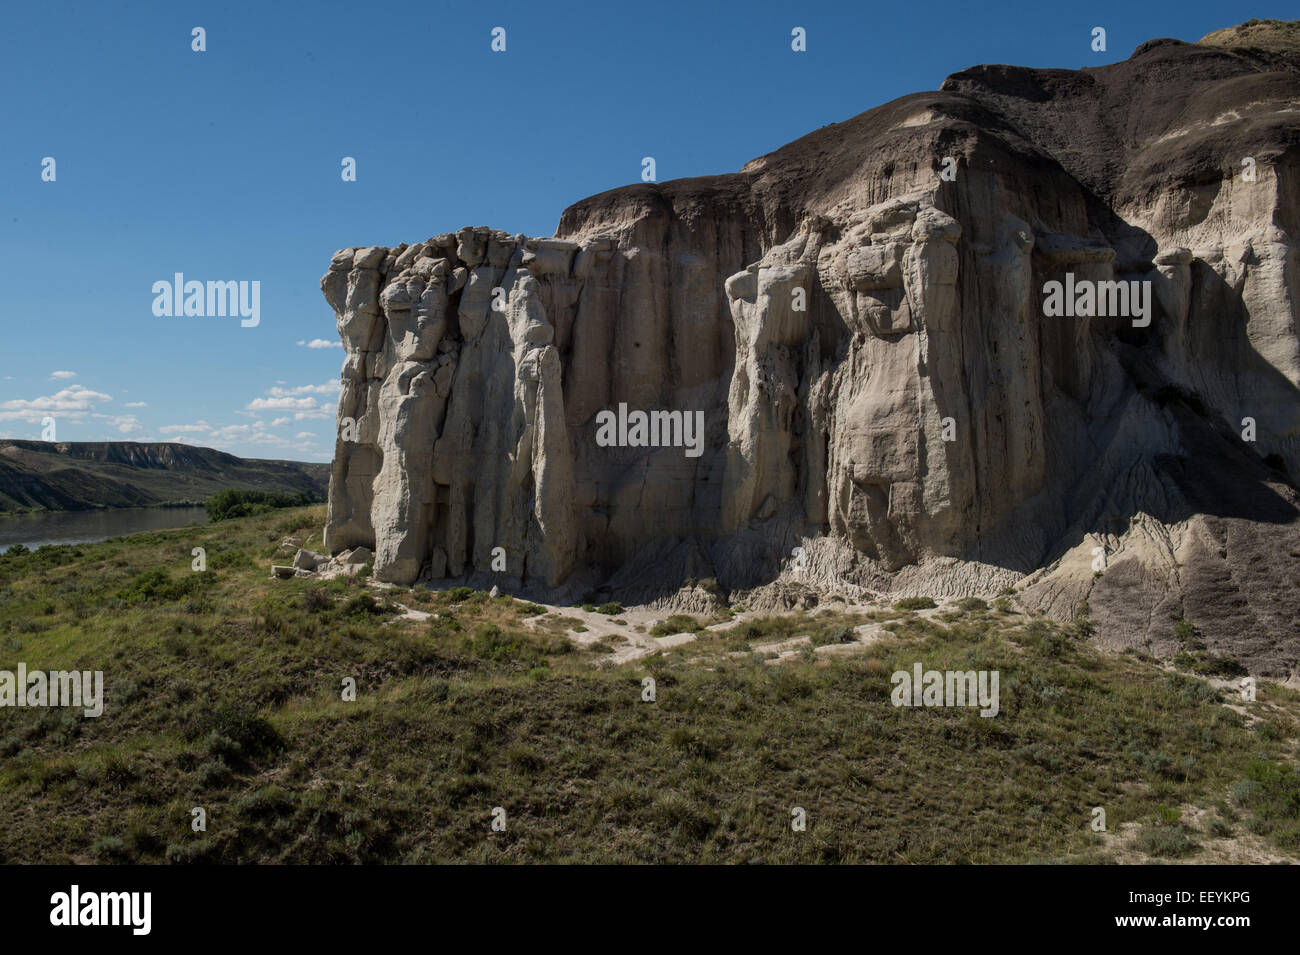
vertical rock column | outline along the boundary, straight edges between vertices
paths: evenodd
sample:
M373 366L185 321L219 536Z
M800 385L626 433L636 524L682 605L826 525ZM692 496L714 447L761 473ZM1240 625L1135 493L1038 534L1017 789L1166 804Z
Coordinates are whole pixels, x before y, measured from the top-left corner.
M325 546L331 553L361 545L374 547L375 534L371 520L372 485L383 460L378 447L379 421L378 382L370 376L383 339L383 325L378 300L381 280L380 267L387 252L386 248L345 249L335 254L320 287L336 316L338 332L346 350L338 408L338 427L328 500Z
M721 529L732 534L752 518L767 520L782 504L795 498L798 485L795 434L807 431L806 420L796 423L796 416L808 414L799 401L801 387L807 393L804 343L810 332L808 304L812 296L819 237L807 227L792 240L769 251L762 261L727 279L725 287L732 313L736 340L736 362L728 398L728 445L722 499Z
M437 352L448 327L446 281L450 271L448 260L423 254L386 286L380 300L388 323L384 356L391 356L390 367L379 391L380 424L378 442L384 462L374 481L371 514L376 534L375 573L377 579L408 584L417 578L428 558L434 501L430 453L442 424L455 363L452 355Z

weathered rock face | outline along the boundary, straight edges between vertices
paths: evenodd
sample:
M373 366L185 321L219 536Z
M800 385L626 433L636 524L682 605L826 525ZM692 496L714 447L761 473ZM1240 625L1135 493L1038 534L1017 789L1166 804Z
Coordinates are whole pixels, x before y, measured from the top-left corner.
M1024 600L1062 618L1089 606L1102 640L1169 651L1176 619L1194 620L1212 649L1230 650L1261 672L1284 673L1300 661L1300 510L1285 471L1300 475L1300 250L1300 54L1153 40L1124 63L1079 73L984 66L801 139L729 176L624 187L566 209L555 238L532 238L473 227L408 246L341 250L321 283L347 350L326 542L330 552L370 546L378 579L457 578L569 595L602 588L626 601L669 600L685 580L711 578L759 606L782 574L825 592L987 593L1022 582ZM1045 285L1113 281L1148 283L1150 308L1139 314L1046 317ZM700 412L704 431L693 451L688 431Z

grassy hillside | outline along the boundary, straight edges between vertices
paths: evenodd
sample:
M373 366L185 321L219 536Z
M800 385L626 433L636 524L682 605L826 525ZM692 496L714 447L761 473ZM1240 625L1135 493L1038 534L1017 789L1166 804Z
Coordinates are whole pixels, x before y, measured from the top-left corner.
M1241 24L1213 32L1198 40L1198 44L1228 47L1250 47L1271 50L1300 50L1300 21L1295 20L1287 21L1272 19L1252 19Z
M377 590L359 581L271 580L267 571L284 535L319 532L323 507L0 558L0 669L103 669L106 712L97 720L64 710L0 709L0 862L285 862L582 861L830 862L1261 861L1300 858L1299 694L1263 681L1256 703L1241 703L1233 689L1132 655L1102 656L1086 643L1086 620L1064 630L1020 613L1006 600L833 612L672 623L661 630L707 629L652 657L614 666L616 636L579 648L564 634L582 626L571 613L480 593ZM1002 712L988 720L969 709L899 709L890 704L890 674L920 661L930 668L999 670ZM849 647L846 635L865 620L884 629L876 643ZM776 639L797 649L779 662L763 645ZM208 571L190 571L194 546L206 547ZM1089 831L1096 806L1106 809L1108 832ZM807 832L791 831L792 808L807 810ZM194 806L207 812L207 832L190 831ZM495 806L506 810L506 831L490 831ZM655 703L640 699L647 675L657 680ZM340 699L345 677L356 678L357 700ZM432 614L418 621L395 613L397 604Z
M329 482L329 465L272 460L244 459L215 450L181 444L121 442L49 442L0 440L0 513L29 510L82 510L101 507L127 507L185 503L198 504L226 488L288 492L309 492L322 500Z

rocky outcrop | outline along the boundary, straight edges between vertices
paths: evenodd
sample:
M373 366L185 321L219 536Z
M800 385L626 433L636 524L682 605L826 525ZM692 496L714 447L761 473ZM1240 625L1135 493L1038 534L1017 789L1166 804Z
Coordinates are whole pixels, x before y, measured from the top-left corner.
M555 596L600 590L624 601L670 605L682 582L709 579L758 607L793 581L824 593L988 593L1017 585L1023 601L1064 619L1090 611L1102 641L1171 651L1178 618L1198 623L1211 650L1233 651L1261 672L1284 673L1300 664L1300 512L1290 475L1300 474L1300 252L1300 55L1285 49L1202 46L1164 40L1145 44L1127 62L1083 72L980 67L951 76L938 92L908 96L807 136L726 176L633 186L591 197L565 211L554 239L469 228L409 245L340 250L321 283L347 350L325 544L330 552L373 547L375 577L396 582L454 578ZM1053 282L1066 290L1067 312L1051 304ZM1070 294L1090 283L1092 308Z

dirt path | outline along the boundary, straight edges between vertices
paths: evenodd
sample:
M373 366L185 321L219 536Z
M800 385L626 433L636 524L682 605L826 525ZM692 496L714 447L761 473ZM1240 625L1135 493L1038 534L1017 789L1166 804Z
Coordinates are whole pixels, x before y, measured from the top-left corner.
M639 660L660 651L692 643L703 634L718 635L727 633L755 618L780 615L781 611L738 611L732 618L708 624L703 631L684 631L654 636L653 629L672 615L647 606L622 608L616 615L578 607L538 603L546 613L522 619L520 624L528 630L564 636L578 646L586 648L605 640L613 649L605 660L612 666ZM864 622L854 627L854 642L817 646L813 652L824 657L859 652L882 639L889 622ZM731 656L744 656L750 653L773 654L765 663L780 663L796 658L810 642L810 636L797 636L786 639L752 644L749 650L731 652ZM878 613L886 608L873 603L837 603L833 606L836 612L847 614ZM435 615L431 612L414 609L392 599L388 599L402 611L394 620L425 622ZM927 619L952 608L952 602L913 612L919 617ZM370 586L385 591L393 589L392 585L369 581Z

